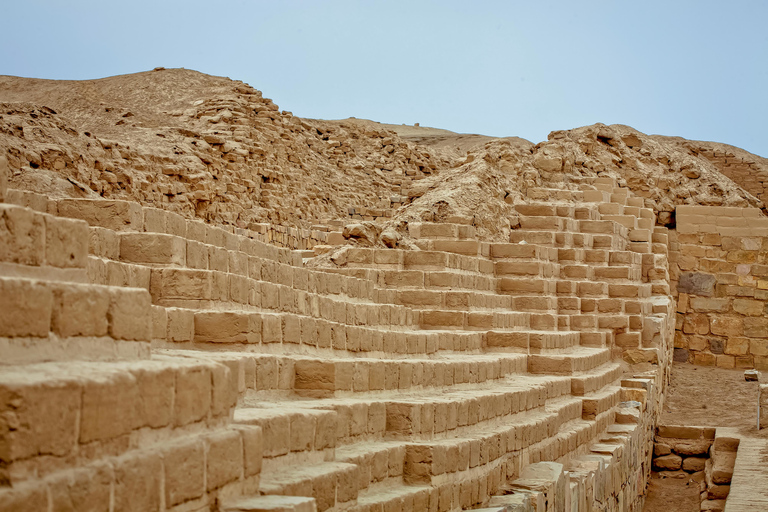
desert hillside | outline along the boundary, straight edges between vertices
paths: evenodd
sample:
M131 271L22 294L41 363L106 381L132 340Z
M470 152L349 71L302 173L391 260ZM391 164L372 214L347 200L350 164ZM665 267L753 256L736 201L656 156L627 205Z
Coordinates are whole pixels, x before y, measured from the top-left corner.
M768 173L767 159L722 144L646 135L624 125L597 125L550 133L549 140L536 144L516 137L496 138L417 126L389 125L358 119L329 121L300 118L280 108L248 84L189 70L159 68L153 71L88 81L57 81L0 76L0 150L6 153L13 173L10 186L56 197L97 197L129 199L211 222L245 228L256 223L308 228L314 225L365 218L379 221L371 244L382 230L396 231L412 220L437 220L454 216L471 217L482 239L503 240L515 226L514 206L532 188L570 188L586 176L608 176L628 187L656 212L658 224L671 225L676 205L687 204L764 207L763 177Z

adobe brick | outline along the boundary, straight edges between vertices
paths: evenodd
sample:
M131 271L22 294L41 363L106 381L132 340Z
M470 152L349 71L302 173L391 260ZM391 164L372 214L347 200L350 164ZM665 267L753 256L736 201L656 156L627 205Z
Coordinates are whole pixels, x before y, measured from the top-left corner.
M164 472L165 501L167 506L174 506L202 496L205 491L205 474L206 470L205 457L205 448L201 439L193 438L174 442L167 445L162 449L162 453Z
M51 327L51 323L53 307L53 294L50 287L39 282L25 279L0 278L0 320L0 336L9 337L47 337Z
M236 430L228 430L207 436L206 441L207 446L206 463L206 487L209 492L239 479L244 462L243 455L243 445L241 433Z

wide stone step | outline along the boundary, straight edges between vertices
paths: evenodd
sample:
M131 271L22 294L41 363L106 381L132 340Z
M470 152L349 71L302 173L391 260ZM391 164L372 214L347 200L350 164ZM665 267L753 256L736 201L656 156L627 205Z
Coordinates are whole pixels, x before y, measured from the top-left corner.
M85 269L89 242L88 225L82 221L58 217L13 204L0 203L0 259L1 269L10 268L14 265L29 267L35 267L37 272L41 273L45 270L52 275L56 274L65 279L69 275L75 275L74 269Z
M576 332L551 331L490 331L486 333L485 341L486 345L489 349L520 349L526 353L538 353L550 350L555 350L564 349L579 345L580 339L580 333Z
M317 508L316 499L309 497L269 495L254 496L225 501L220 504L220 512L317 512Z
M58 360L106 360L147 358L152 337L152 318L150 297L146 290L52 281L41 281L22 278L0 277L0 339L6 339L0 348L1 364L20 364Z
M528 363L528 371L533 374L562 375L570 375L582 372L590 371L599 366L607 362L610 358L610 350L605 348L577 347L573 347L568 353L556 354L533 354L529 356Z
M301 496L314 498L319 512L347 504L352 504L357 499L358 483L356 472L357 465L337 462L322 462L314 464L295 465L264 473L261 478L259 490L262 494L271 495Z
M416 308L462 309L511 309L512 301L510 297L487 292L455 290L437 290L418 289L414 290L398 290L395 294L395 304Z
M621 362L608 362L601 366L592 370L587 374L572 375L571 380L571 395L580 396L597 391L617 381L622 375Z
M105 450L114 455L120 455L134 449L148 448L184 435L191 429L203 430L226 421L237 400L237 378L225 364L188 358L167 356L154 360L112 363L98 362L45 363L7 367L0 374L0 396L5 397L0 405L5 412L14 416L17 427L3 432L5 448L4 462L10 482L14 483L41 477L64 468L81 466L101 457ZM50 465L51 456L60 462Z
M292 361L294 370L293 389L300 396L319 398L348 395L352 393L372 393L390 390L406 390L466 384L478 384L499 379L503 379L512 374L520 374L525 372L527 363L523 354L487 355L467 355L444 355L437 359L427 359L391 360L367 358L341 359L326 358L322 359L297 358Z
M551 216L536 216L520 215L519 218L521 229L526 230L553 231L562 231L571 232L575 231L576 223L573 219L565 217Z
M418 315L421 329L426 330L475 330L523 328L531 327L531 313L514 311L503 311L493 310L468 312L459 310L428 309L419 310Z
M337 416L336 411L301 408L299 403L292 405L283 402L277 407L242 407L235 410L233 420L234 424L257 426L261 428L264 440L263 461L266 470L275 471L290 464L298 454L302 454L302 462L321 462L332 456L336 444Z
M409 329L407 324L392 330L375 326L354 325L287 313L236 311L194 311L194 344L223 346L228 344L246 347L262 347L272 352L279 350L296 351L300 346L303 350L320 351L330 349L346 351L352 353L381 351L392 354L431 354L439 350L460 350L458 337L464 337L465 346L480 347L480 340L470 340L480 335L470 332L456 332L449 336L431 330L450 328L460 331L466 329L482 329L486 319L478 312L469 313L456 310L430 310L424 309L415 314L414 319L420 329ZM489 326L512 327L520 325L528 319L524 313L510 312L492 313L488 320ZM172 341L170 337L171 328L169 316L168 325L168 341ZM479 322L476 328L471 325L473 321Z

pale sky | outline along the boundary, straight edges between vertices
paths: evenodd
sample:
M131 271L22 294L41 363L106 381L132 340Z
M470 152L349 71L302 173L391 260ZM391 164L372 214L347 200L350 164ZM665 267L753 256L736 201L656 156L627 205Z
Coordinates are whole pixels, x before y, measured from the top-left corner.
M768 3L763 0L700 1L446 1L428 0L394 1L360 0L356 1L136 0L128 1L0 0L0 11L4 20L0 50L0 74L57 79L89 79L148 70L158 66L182 67L241 80L262 91L282 108L304 117L335 119L353 116L391 123L421 124L460 132L502 136L519 136L539 143L549 132L601 122L626 124L644 132L729 143L768 158Z

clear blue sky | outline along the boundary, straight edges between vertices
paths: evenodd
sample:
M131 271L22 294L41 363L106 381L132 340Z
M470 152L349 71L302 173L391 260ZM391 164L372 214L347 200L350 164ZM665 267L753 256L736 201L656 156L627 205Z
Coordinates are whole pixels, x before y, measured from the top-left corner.
M768 157L768 3L763 0L702 1L452 1L422 0L400 1L289 1L169 1L1 0L4 21L0 54L0 74L61 79L87 79L147 70L159 66L188 68L244 81L261 90L282 108L304 117L331 118L357 117L392 123L416 123L458 131L500 136L517 135L538 143L551 131L602 122L628 124L644 132L729 143Z

